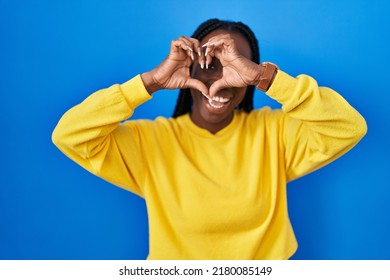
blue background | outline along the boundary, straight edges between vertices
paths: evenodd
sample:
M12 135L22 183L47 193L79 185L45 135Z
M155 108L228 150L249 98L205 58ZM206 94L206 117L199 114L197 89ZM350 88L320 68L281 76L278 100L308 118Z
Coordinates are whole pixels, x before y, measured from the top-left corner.
M327 0L273 1L130 1L120 0L100 1L84 0L56 1L48 0L22 1L0 0L0 92L1 144L0 219L0 259L145 259L148 251L148 228L145 204L143 200L90 174L65 157L51 142L51 133L62 114L96 90L123 82L137 74L152 69L168 54L170 41L181 35L190 35L198 24L211 17L244 21L255 31L260 44L262 61L271 61L279 65L282 70L294 76L303 73L313 76L319 83L333 88L344 96L368 121L368 134L354 149L338 160L322 169L288 185L290 217L296 232L299 248L293 259L390 259L389 153L387 132L390 121L387 107L390 99L388 86L390 6L384 1ZM161 91L136 111L134 118L154 118L159 115L171 116L178 91ZM256 107L267 105L276 108L281 106L258 91L255 98Z

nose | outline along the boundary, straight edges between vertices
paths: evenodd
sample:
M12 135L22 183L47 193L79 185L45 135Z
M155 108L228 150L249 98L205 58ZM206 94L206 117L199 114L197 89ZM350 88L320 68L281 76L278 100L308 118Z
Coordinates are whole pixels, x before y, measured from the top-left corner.
M212 84L217 80L215 79L208 79L205 81L203 81L207 88L210 88Z
M215 81L221 78L222 78L222 71L214 69L204 69L200 71L199 79L209 88Z

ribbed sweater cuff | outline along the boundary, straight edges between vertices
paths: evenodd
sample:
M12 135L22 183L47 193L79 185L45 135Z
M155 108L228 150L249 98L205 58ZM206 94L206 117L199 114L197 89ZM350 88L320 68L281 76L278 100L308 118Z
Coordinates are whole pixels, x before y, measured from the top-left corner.
M268 96L282 104L283 104L291 97L285 94L288 92L292 90L290 89L294 89L297 84L297 79L280 70L278 70L278 72L271 86L267 92L266 93Z

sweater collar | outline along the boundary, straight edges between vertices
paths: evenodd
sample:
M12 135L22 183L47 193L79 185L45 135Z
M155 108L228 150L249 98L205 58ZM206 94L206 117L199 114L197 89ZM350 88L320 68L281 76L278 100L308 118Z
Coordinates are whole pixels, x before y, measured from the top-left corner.
M237 127L239 120L241 112L234 110L234 115L232 120L226 127L219 131L215 134L213 134L207 130L202 128L198 126L192 121L190 117L190 113L188 113L180 117L179 118L178 120L181 126L185 129L187 129L193 133L199 136L209 138L220 138L231 134L232 131Z

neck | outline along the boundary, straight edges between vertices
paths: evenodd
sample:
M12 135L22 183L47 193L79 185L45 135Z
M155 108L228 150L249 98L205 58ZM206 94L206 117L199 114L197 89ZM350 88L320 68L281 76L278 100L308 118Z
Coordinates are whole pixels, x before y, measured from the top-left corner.
M210 133L215 134L230 124L233 119L234 115L233 111L228 117L226 117L219 121L207 121L202 118L191 112L190 115L192 122L200 128L208 130Z

